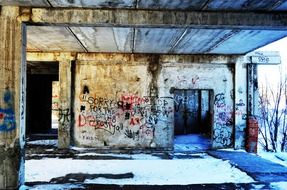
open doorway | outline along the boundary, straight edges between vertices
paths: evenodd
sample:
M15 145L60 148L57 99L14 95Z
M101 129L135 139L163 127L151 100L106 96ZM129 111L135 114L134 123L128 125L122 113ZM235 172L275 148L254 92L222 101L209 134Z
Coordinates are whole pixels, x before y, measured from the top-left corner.
M175 151L203 151L210 148L211 144L212 115L213 109L212 103L213 91L211 90L205 90L201 89L199 90L187 89L189 90L176 89L174 92L174 136L175 134L174 145Z
M27 62L27 97L26 101L27 105L26 111L27 115L26 124L26 136L29 140L52 139L57 139L57 109L58 92L59 92L57 83L59 76L59 66L58 62Z

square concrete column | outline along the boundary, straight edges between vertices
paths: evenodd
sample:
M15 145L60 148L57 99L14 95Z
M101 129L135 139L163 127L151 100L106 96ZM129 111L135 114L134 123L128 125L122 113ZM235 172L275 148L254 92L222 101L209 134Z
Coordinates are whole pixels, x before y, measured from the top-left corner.
M242 57L236 62L235 73L235 93L234 91L235 97L235 139L234 148L237 149L244 149L245 145L246 137L246 129L247 125L246 121L247 117L247 65L244 61L244 57Z
M25 71L24 67L25 63L24 55L25 42L22 37L22 28L21 21L17 19L19 15L19 7L9 7L5 6L1 7L0 24L0 189L17 189L24 181L24 147L25 109Z
M58 138L58 147L61 148L69 148L70 144L70 140L71 120L71 60L69 59L62 58L60 59L59 60L59 74L60 92L59 113L59 117Z

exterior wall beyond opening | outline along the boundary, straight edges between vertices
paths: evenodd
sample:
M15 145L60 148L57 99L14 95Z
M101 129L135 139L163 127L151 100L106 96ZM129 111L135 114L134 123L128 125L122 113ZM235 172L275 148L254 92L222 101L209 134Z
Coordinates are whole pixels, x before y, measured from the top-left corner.
M75 84L74 103L73 108L74 114L73 139L76 146L87 147L94 147L102 149L132 148L137 149L147 148L166 149L172 150L173 146L174 126L174 107L180 102L174 98L173 89L201 89L212 90L214 95L211 100L213 106L212 121L212 136L213 148L234 147L235 106L235 93L234 89L235 67L238 57L226 56L185 56L120 54L79 54L78 58L75 65Z

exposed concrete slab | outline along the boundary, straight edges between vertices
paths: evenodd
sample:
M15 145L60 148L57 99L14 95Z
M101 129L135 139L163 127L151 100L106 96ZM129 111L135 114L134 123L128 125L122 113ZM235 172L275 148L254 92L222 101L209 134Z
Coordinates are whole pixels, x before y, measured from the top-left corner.
M195 53L207 53L215 46L223 40L227 36L231 35L232 31L232 30L209 29L208 29L189 29L179 42L174 48L172 52L172 53L183 54L187 54L191 52Z
M220 151L208 151L208 153L212 156L225 160L229 160L231 164L244 171L256 180L260 182L274 182L287 181L287 167L285 167L281 165L262 158L258 156L244 152L224 151L222 151L218 150Z
M54 51L77 52L107 52L130 53L154 53L191 54L196 54L200 53L207 54L243 54L262 46L287 36L287 30L250 30L228 29L197 29L175 28L140 28L110 27L70 27L70 33L67 27L37 26L28 26L28 40L27 51Z
M275 10L282 11L283 11L287 10L287 1L283 1L285 2L281 2L283 3L279 5Z
M62 52L60 51L81 52L85 52L85 51L74 37L67 29L66 27L59 27L53 26L55 27L47 26L28 26L27 29L27 44L28 50L32 50L51 51Z
M228 1L216 0L212 0L206 5L205 9L208 10L230 10L228 11L235 10L243 10L241 11L248 10L272 10L284 2L285 1L271 0L248 0Z
M48 7L50 6L48 2L46 1L48 0L23 0L19 1L13 0L0 0L0 5L6 6L5 5L22 6L26 6L30 7L28 6L37 7Z
M28 26L28 51L58 51L81 52L109 52L132 53L162 53L185 54L244 54L262 46L287 36L286 27L287 14L282 12L278 13L255 13L250 12L246 13L234 12L196 12L170 11L120 10L82 9L54 9L32 8L31 22L35 24L61 25L65 26Z
M88 0L77 0L73 1L67 0L49 0L52 6L55 7L71 7L90 8L134 8L135 6L135 0L118 0L114 1L108 0L98 0L94 1Z
M224 54L244 54L260 47L287 36L287 31L285 30L271 31L273 30L243 30L232 36L231 37L224 40L219 44L210 51L210 53L219 54L223 53Z
M131 52L132 48L132 40L133 30L132 28L106 27L70 27L73 32L89 52Z
M170 50L176 45L178 40L180 40L181 36L184 34L185 30L184 28L165 29L163 28L139 28L141 29L136 29L135 38L135 43L134 52L141 53L169 53Z

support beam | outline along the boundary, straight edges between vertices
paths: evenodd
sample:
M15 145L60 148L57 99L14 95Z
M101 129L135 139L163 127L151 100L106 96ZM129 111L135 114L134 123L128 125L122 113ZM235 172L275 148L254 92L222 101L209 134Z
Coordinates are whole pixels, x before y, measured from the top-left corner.
M22 39L22 34L21 21L17 20L19 9L18 7L2 7L0 18L0 87L0 189L16 189L24 182L24 167L23 160L24 154L23 149L25 138L24 134L25 122L25 76L22 72L25 71L24 64L25 60L23 60L24 50L23 46L25 43Z
M287 26L287 13L283 12L277 13L235 12L226 12L182 11L168 11L134 10L112 10L90 9L74 9L76 8L61 9L33 8L31 9L29 23L33 24L48 25L57 24L73 26L102 26L125 27L162 27L160 28L169 27L193 27L197 28L246 29L279 30L285 29ZM27 9L22 10L27 16Z

